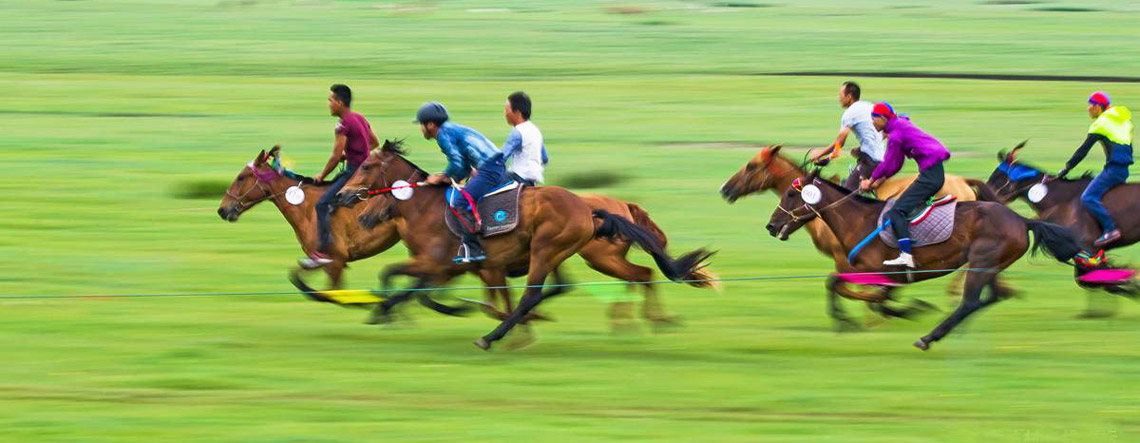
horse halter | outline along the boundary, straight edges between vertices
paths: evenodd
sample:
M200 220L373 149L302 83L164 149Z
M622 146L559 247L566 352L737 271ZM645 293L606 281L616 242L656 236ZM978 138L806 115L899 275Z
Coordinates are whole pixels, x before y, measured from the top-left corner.
M254 176L256 180L255 186L248 189L240 195L236 195L227 189L226 196L233 198L244 208L249 207L261 201L271 198L275 199L285 191L274 193L268 187L268 183L280 176L280 172L275 170L267 172L263 172L258 170L252 161L246 165L246 169L249 169ZM260 189L266 196L252 202L245 202L245 197L255 189Z
M856 195L856 191L851 193L818 209L816 209L813 205L806 202L798 208L794 208L790 210L786 209L780 204L776 207L787 215L792 218L792 222L797 223L802 219L806 219L812 215L816 217L821 217L821 213L829 209L842 203ZM802 191L802 186L797 178L792 187L798 191ZM796 211L807 208L811 214L796 215Z

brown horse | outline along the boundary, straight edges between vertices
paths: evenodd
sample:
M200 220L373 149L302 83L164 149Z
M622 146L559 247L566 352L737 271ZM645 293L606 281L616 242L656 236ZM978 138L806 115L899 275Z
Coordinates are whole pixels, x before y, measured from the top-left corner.
M315 250L318 242L314 207L329 183L316 183L308 178L291 179L269 165L269 160L279 155L280 147L275 145L269 152L263 150L247 166L242 169L227 190L218 210L219 217L230 222L236 222L244 212L262 201L271 200L291 226L303 250L307 252ZM359 214L352 211L338 211L332 217L333 242L330 246L329 255L333 262L323 268L328 277L333 289L341 288L343 271L349 262L367 258L387 250L399 242L396 223L386 223L369 230L360 229L356 219ZM300 187L304 193L304 200L298 205L289 204L284 197L286 190L295 185Z
M1025 219L999 202L960 202L956 207L953 233L947 242L915 248L914 255L920 267L914 273L893 273L884 275L897 283L926 280L946 275L969 262L976 270L968 272L962 301L958 308L928 334L913 343L918 349L927 350L932 343L941 339L973 312L1008 297L1007 290L997 284L998 274L1030 250L1028 231L1034 232L1033 251L1042 249L1062 263L1070 260L1082 251L1073 234L1061 226L1040 221ZM836 235L844 254L852 250L866 235L874 230L886 202L860 196L833 183L810 175L802 179L823 196L811 205L804 201L803 192L793 189L787 190L766 226L771 236L786 240L790 234L817 217L823 220ZM850 271L876 273L899 270L882 266L883 259L894 257L897 251L880 242L873 242L860 253ZM981 298L982 289L990 288L989 298Z
M303 250L310 251L317 246L316 223L314 205L327 187L328 183L316 183L306 177L290 179L270 165L270 160L280 156L280 146L275 146L269 151L261 151L250 164L243 168L227 190L218 210L219 217L235 223L244 212L265 200L271 200L292 227ZM372 225L369 229L361 229L357 219L363 210L335 212L333 219L334 240L329 255L334 262L321 268L329 277L331 290L343 287L342 274L348 262L365 259L386 251L400 241L396 220ZM627 241L599 241L590 242L580 253L591 267L606 274L632 282L644 282L652 279L652 269L630 263L625 258L631 246ZM668 241L665 234L639 205L599 195L582 196L592 208L605 210L634 222L652 232L663 245ZM645 283L642 315L658 327L675 324L675 318L666 311L652 284ZM633 321L633 302L622 301L610 303L609 316L615 330L627 329ZM510 291L504 288L489 291L488 299L493 305L496 297L502 299L507 310L490 312L495 317L503 320L510 311ZM288 204L283 197L286 189L297 184L305 193L304 201L298 205ZM312 298L321 301L333 301L326 293L309 287L295 277L294 283ZM487 285L493 287L505 286L506 282L494 274L480 276ZM693 284L710 285L705 281Z
M594 210L581 198L563 188L544 186L523 189L520 199L519 227L509 233L483 240L488 259L480 263L455 264L450 261L460 242L447 228L444 216L447 207L444 197L445 187L419 187L408 200L400 200L387 193L382 193L373 198L369 208L382 221L399 218L405 221L401 228L401 237L414 254L412 260L391 266L382 273L385 286L393 275L405 275L417 279L412 291L445 285L456 276L471 269L505 272L527 269L527 287L516 310L493 331L474 343L486 351L542 301L565 291L556 269L562 262L597 238L622 237L650 253L666 277L673 281L701 279L696 272L710 253L700 249L676 259L668 255L654 234L630 221L602 210ZM374 151L338 195L338 204L349 206L361 200L368 189L390 187L393 182L423 175L424 171L405 159L398 144L387 143L381 148ZM378 305L374 313L380 319L386 318L393 307L410 297L411 291L391 297ZM546 293L542 291L547 276L552 274L555 280L554 288Z
M1061 179L1020 161L1017 154L1026 146L1024 141L1008 153L998 152L999 165L986 182L1004 203L1019 199L1025 200L1041 220L1064 226L1075 233L1081 245L1088 250L1095 250L1092 243L1101 233L1101 226L1083 206L1079 198L1093 178L1087 174L1077 179ZM1120 239L1107 245L1106 250L1128 246L1140 241L1140 217L1131 216L1140 212L1140 183L1128 183L1113 188L1104 195L1103 203L1119 224L1122 235ZM1029 199L1029 189L1035 185L1044 182L1048 191L1041 200L1034 202Z
M792 188L792 183L796 178L808 175L802 164L798 164L780 154L782 146L777 145L764 148L726 182L719 191L730 204L748 195L769 190L780 195ZM881 291L872 292L851 290L842 284L834 285L829 281L829 312L842 328L850 328L858 326L845 315L841 306L834 298L836 294L852 299L866 302L873 310L887 315L904 314L908 311L893 311L882 304L889 299L889 294ZM817 250L835 261L837 271L846 272L850 270L845 252L835 235L822 220L814 219L807 223L806 227ZM961 201L973 201L979 198L991 200L996 199L982 181L947 175L944 186L938 195L954 195ZM884 199L897 197L916 179L917 175L895 176L885 181L876 192L877 197ZM950 286L953 293L960 286L960 274L955 276ZM977 194L973 188L978 187Z

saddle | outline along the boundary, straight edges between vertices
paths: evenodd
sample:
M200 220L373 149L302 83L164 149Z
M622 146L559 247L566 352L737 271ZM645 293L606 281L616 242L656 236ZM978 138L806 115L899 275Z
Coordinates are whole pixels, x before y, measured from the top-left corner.
M519 220L519 199L524 186L517 182L513 181L491 191L477 204L477 209L481 223L479 235L486 237L490 237L510 232L518 226ZM453 234L459 237L464 224L458 220L449 207L444 207L445 217L448 228ZM451 187L445 193L445 202L452 202L452 195L459 191Z
M921 246L941 243L947 241L953 232L957 198L951 194L931 201L924 206L909 214L912 245L916 247ZM899 246L892 229L884 229L879 232L879 238L888 246L894 248ZM885 219L885 213L893 207L897 200L888 201L878 219L879 226L883 226Z

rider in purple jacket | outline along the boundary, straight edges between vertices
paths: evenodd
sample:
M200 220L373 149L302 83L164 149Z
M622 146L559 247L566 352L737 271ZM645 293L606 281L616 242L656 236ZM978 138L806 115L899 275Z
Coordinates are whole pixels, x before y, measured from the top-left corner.
M899 172L906 158L913 158L919 166L919 176L897 200L886 216L897 239L900 251L899 258L884 261L883 265L916 267L912 256L908 214L924 204L942 188L945 176L942 163L950 158L950 153L938 140L918 128L907 117L898 117L889 103L881 102L873 106L872 117L875 127L888 135L887 149L883 160L868 179L864 179L859 186L862 191L867 191L881 185L883 181Z

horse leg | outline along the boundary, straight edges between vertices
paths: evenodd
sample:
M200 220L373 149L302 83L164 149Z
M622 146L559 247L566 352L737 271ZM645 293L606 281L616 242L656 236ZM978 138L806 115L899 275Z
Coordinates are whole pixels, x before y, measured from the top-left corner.
M346 261L334 260L333 262L323 267L323 269L329 279L330 285L330 289L341 289L343 285L343 272L347 265Z
M827 291L828 313L833 321L833 329L837 332L849 332L861 329L859 324L846 315L846 313L841 304L839 289L840 281L837 277L830 277L825 285Z
M991 299L984 303L980 296L983 289L988 286L992 287L995 274L988 272L970 272L966 279L962 301L955 311L953 312L928 334L915 342L914 346L924 351L929 349L931 343L941 340L955 327L974 312L989 304L993 303L1000 299L996 293L991 295Z
M674 326L678 323L675 317L666 313L652 283L653 275L652 269L631 263L625 258L625 254L628 250L628 244L623 248L618 245L613 245L605 250L594 248L587 248L579 253L586 261L588 266L597 271L608 276L642 286L644 293L644 299L642 307L642 315L653 324L655 328L662 327ZM611 303L610 309L611 317L611 327L615 332L628 330L635 327L632 320L633 302L620 301Z

